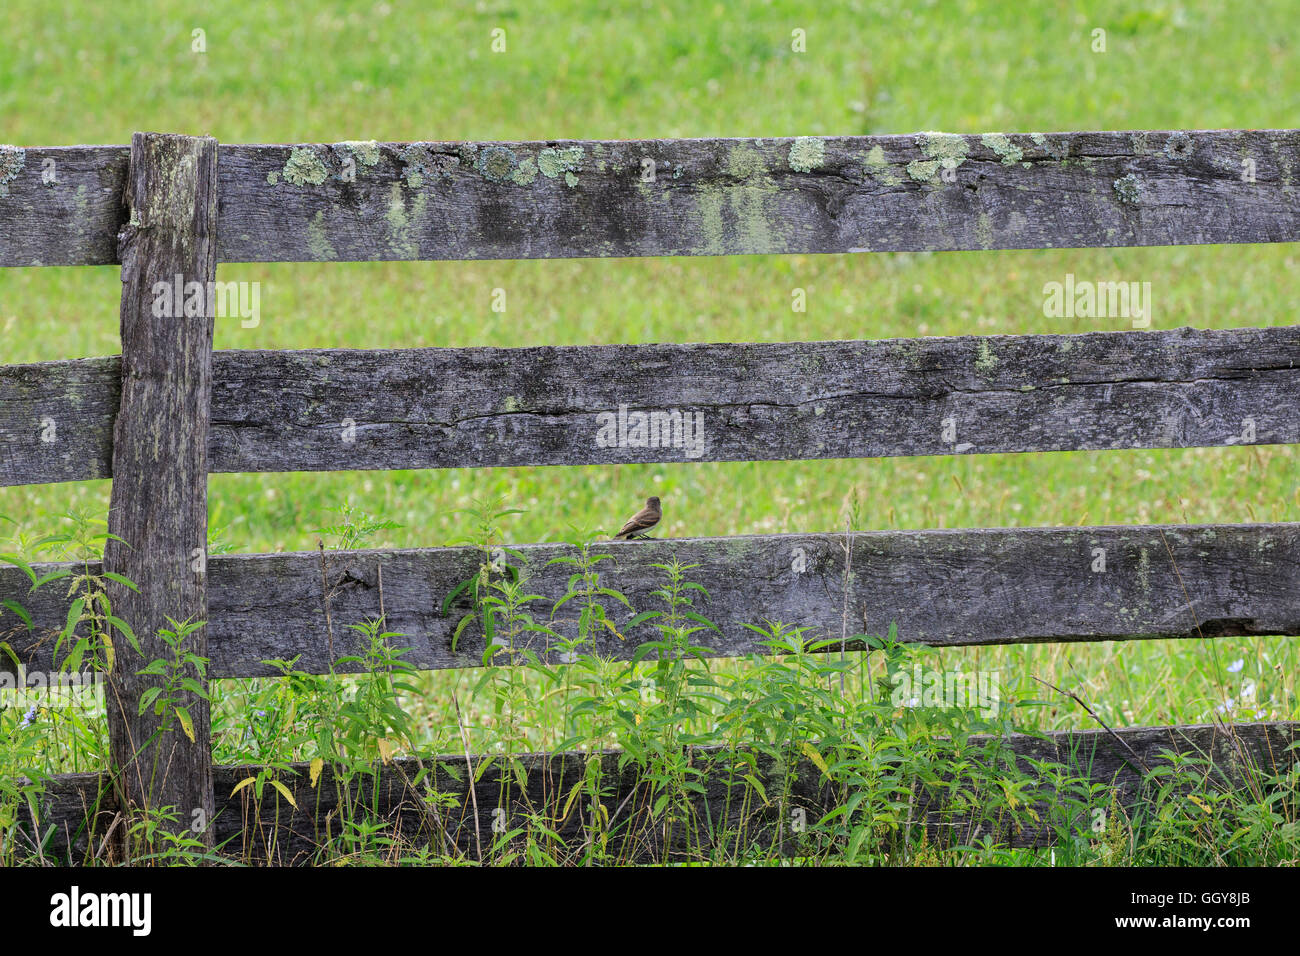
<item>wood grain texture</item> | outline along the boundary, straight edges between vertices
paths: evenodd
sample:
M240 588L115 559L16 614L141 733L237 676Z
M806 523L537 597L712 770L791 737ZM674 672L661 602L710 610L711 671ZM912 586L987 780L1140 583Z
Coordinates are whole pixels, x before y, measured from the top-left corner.
M1295 183L1300 137L1298 130L1217 130L960 135L926 132L894 136L612 141L354 143L221 146L219 259L223 262L531 258L1034 248L1300 241L1300 194ZM113 238L123 221L114 201L126 179L124 147L9 148L11 176L0 199L0 265L104 264L116 261ZM41 180L47 159L57 162L58 183Z
M121 400L113 435L113 479L103 566L135 584L131 588L111 579L105 586L114 614L131 626L140 649L138 653L119 630L113 633L116 661L109 673L107 724L122 808L179 808L179 830L188 830L196 810L211 818L213 808L209 718L205 676L190 664L179 672L202 690L165 689L163 676L138 673L153 660L173 661L174 652L159 635L160 629L176 629L176 622L206 621L208 614L204 561L207 547L207 436L212 378L213 317L157 308L156 282L209 283L215 278L217 143L212 139L137 132L133 140L130 165L129 223L122 233L121 341L123 346ZM205 659L208 655L206 633L201 627L184 639L184 650ZM152 688L166 706L141 708L141 699ZM187 714L191 727L181 727Z
M1300 442L1300 326L1249 329L1102 332L1068 335L989 336L797 343L378 350L237 351L215 353L209 455L212 471L258 472L841 458L1127 448L1193 447ZM9 464L0 463L0 485L108 477L119 364L111 358L0 367L0 428ZM649 416L643 443L633 445L639 415ZM623 419L623 434L602 428Z
M1139 727L1117 730L1123 744L1102 730L971 738L975 762L987 766L1011 761L1037 781L1032 807L1041 819L1014 818L990 805L975 812L946 803L941 792L914 784L916 821L936 847L954 847L983 839L1018 847L1046 847L1063 837L1091 840L1095 808L1110 814L1118 807L1139 827L1148 820L1153 791L1132 752L1152 771L1170 764L1164 750L1209 761L1213 767L1197 766L1179 785L1221 790L1239 787L1251 772L1282 773L1298 758L1286 749L1300 737L1300 723ZM577 855L585 838L580 800L564 814L569 792L584 778L589 760L599 760L610 818L610 852L626 860L649 861L682 858L728 843L730 850L778 847L795 856L808 847L785 826L779 842L776 826L782 808L750 798L723 751L707 746L689 749L691 764L700 771L705 793L692 795L689 815L669 832L649 823L650 788L631 766L619 770L618 751L521 755L523 785L497 761L487 766L476 785L478 829L485 847L491 845L494 814L509 827L526 825L525 813L539 813L561 837L556 853ZM268 789L259 807L247 787L232 797L236 783L258 772L256 765L215 768L216 802L221 811L214 824L216 842L226 854L252 862L307 864L325 840L339 835L338 811L345 788L328 767L313 789L306 764L294 764L279 777L294 794L298 810ZM347 787L352 806L378 806L379 816L390 824L385 833L421 847L448 848L476 859L475 816L466 781L470 778L463 754L397 760L372 778L356 778ZM56 777L42 803L41 827L55 827L46 852L53 862L85 862L88 845L98 847L114 816L111 793L106 793L92 827L82 825L101 785L96 773ZM812 762L803 756L793 763L787 814L801 808L812 823L853 793L852 788L830 786ZM1091 803L1067 804L1051 790L1051 781L1029 761L1052 761L1101 788ZM408 781L414 780L421 764L431 771L429 787L455 796L457 805L436 816ZM785 770L759 754L756 775L772 796L782 791ZM480 754L472 759L476 770L492 758Z
M113 430L121 399L121 357L0 366L0 486L46 482L85 480L112 475Z
M900 640L942 646L1169 637L1300 634L1300 523L1267 524L861 532L852 535L852 580L847 601L849 634L884 635L895 622ZM601 580L628 596L632 611L611 599L601 601L620 631L636 612L663 607L651 594L664 580L652 565L674 559L699 566L687 574L709 591L696 605L722 632L698 635L698 643L725 657L768 652L745 623L762 625L765 618L803 625L825 638L841 635L846 537L838 533L597 542L593 552L610 555ZM471 607L463 595L442 615L443 600L481 568L481 553L471 548L327 552L335 657L364 652L358 633L347 626L379 615L379 568L381 564L388 629L405 635L393 644L412 648L404 659L423 670L481 665L485 644L480 629L471 624L453 649L453 629ZM297 668L314 673L328 672L330 639L325 620L321 558L316 552L213 557L210 562L208 643L212 677L251 677L278 673L263 661L301 656ZM30 634L12 617L1 634L31 670L52 671L52 636L65 622L67 603L59 583L29 593L27 577L11 568L0 570L0 596L23 603L36 622ZM520 545L529 592L545 597L531 608L545 622L564 591L572 566L547 562L577 553L569 544ZM602 633L590 650L623 660L658 632L645 623L620 638ZM561 634L576 634L577 607L570 601L550 623ZM527 645L553 663L559 656L534 634ZM1095 571L1100 549L1105 551L1105 571Z
M0 147L0 266L106 265L119 263L118 234L127 220L123 205L130 157L129 146L72 146L35 148Z

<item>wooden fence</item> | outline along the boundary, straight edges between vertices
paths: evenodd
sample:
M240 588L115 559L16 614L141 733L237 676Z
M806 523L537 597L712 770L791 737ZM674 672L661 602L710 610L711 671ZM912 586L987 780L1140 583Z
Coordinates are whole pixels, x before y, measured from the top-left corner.
M132 623L146 660L165 655L157 630L170 618L208 621L188 641L216 678L270 675L269 659L299 656L299 669L326 674L335 656L360 651L355 632L326 626L326 591L335 622L379 615L381 568L385 616L421 669L479 666L485 638L471 629L455 644L443 599L480 567L474 548L333 553L324 584L319 554L206 555L208 473L802 459L1300 443L1300 326L759 344L214 352L212 310L178 321L153 314L156 281L213 282L217 262L516 258L997 249L1300 241L1298 130L518 143L364 143L222 146L207 138L137 133L129 147L0 148L0 266L122 264L122 357L0 366L0 485L113 478L108 544L101 569L135 581L138 591L108 583L115 615ZM1300 523L1242 525L902 531L791 535L609 543L621 586L637 611L650 607L659 561L699 562L722 657L765 652L744 624L779 617L838 635L846 606L857 630L933 645L1300 634ZM269 846L267 828L282 832L274 859L302 859L326 826L323 807L250 821L247 795L225 797L248 768L212 767L207 705L187 694L195 738L169 731L157 744L171 772L147 781L133 744L158 731L158 719L137 705L155 679L134 675L141 661L119 641L106 699L117 781L111 790L100 775L65 775L48 788L41 825L57 828L48 852L73 860L107 830L119 808L168 805L222 815L202 836ZM1063 733L1001 741L1019 762L1054 756L1130 798L1163 751L1208 754L1230 778L1247 765L1282 766L1296 723ZM0 633L29 671L55 671L53 639L68 619L69 598L12 568L0 570L0 597L25 605L33 623ZM372 785L404 833L466 844L476 826L488 830L493 806L477 806L431 828L399 760ZM498 781L525 805L542 805L570 787L589 754L533 755L527 782ZM520 548L537 589L562 588L558 544ZM729 783L715 780L696 805L715 822L728 804ZM828 799L810 765L797 796L814 810ZM996 834L1022 846L1051 839L1042 829ZM625 659L638 642L609 639L592 649ZM650 439L626 441L635 415L646 415ZM610 766L623 804L637 786ZM1107 554L1106 573L1089 572L1099 548ZM598 441L601 427L621 429L622 441ZM735 826L771 824L761 810ZM609 608L621 628L633 614Z

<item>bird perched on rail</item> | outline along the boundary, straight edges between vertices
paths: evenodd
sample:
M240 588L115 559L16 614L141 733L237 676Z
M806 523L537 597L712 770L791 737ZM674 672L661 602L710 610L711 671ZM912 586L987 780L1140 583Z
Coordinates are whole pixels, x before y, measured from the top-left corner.
M629 540L636 538L646 537L645 533L656 526L660 522L662 515L660 497L649 497L647 501L645 507L632 516L614 538L622 538Z

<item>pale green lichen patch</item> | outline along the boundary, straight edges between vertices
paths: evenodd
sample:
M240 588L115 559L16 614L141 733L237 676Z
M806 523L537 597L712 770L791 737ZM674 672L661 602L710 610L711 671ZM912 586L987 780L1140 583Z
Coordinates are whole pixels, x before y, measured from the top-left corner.
M1059 137L1049 140L1044 134L1035 132L1030 135L1031 141L1050 156L1055 159L1064 161L1069 156L1070 148L1070 141L1068 137Z
M930 182L936 174L940 166L939 160L915 160L908 163L906 168L909 176L914 180L924 183Z
M806 173L822 166L825 161L825 143L821 138L813 137L798 137L790 148L788 158L791 169L797 172Z
M73 201L76 212L76 229L79 236L84 238L90 218L87 199L87 187L82 183L76 187Z
M894 173L889 163L885 160L882 146L876 145L869 151L863 164L866 173L882 185L895 186L902 182L901 177Z
M1168 139L1164 147L1164 152L1167 157L1174 160L1185 160L1191 156L1193 143L1191 137L1185 132L1179 131L1173 133Z
M294 147L282 173L284 180L298 186L319 185L324 182L328 175L325 165L313 149L306 147Z
M986 376L992 375L998 365L998 359L986 340L979 341L975 366L976 370Z
M644 182L639 176L634 179L634 186L643 202L650 203L666 204L668 200L667 190L660 188L657 183Z
M1150 132L1143 131L1134 134L1129 138L1135 155L1142 156L1151 155L1157 153L1159 149L1151 144Z
M729 176L738 179L746 179L766 172L761 152L747 146L735 146L730 150L726 165L726 171Z
M426 196L423 192L416 196L411 212L407 211L400 183L394 182L391 189L389 203L385 216L390 232L390 246L399 259L415 259L419 257L419 245L414 235L413 222L423 217L426 207Z
M715 185L702 190L699 200L701 231L704 242L702 250L705 254L722 255L728 251L725 242L724 224L723 212L727 197Z
M493 182L501 183L511 180L519 165L519 162L513 151L503 146L492 146L486 148L479 154L477 168L484 177Z
M976 237L981 249L988 250L992 248L993 232L992 219L986 211L981 211L977 217L976 228Z
M432 173L432 158L428 148L418 144L412 144L404 148L399 158L404 165L404 177L408 186L413 189L419 189L423 184L425 175Z
M424 184L426 177L432 179L444 174L453 166L459 164L460 158L440 154L435 156L425 143L412 143L403 148L398 157L403 166L403 176L409 189L418 189ZM476 150L469 152L470 157L476 156ZM469 161L472 166L473 159Z
M538 174L538 169L536 161L532 156L525 156L510 175L510 180L517 185L526 187L531 185Z
M1131 173L1114 181L1113 187L1119 201L1124 204L1135 205L1139 204L1139 182L1136 176Z
M323 211L317 211L307 228L308 248L314 261L328 261L337 259L337 253L329 239L325 228Z
M699 251L705 254L717 254L779 252L777 240L779 233L773 225L779 215L777 199L780 190L763 165L761 155L747 145L736 145L729 153L725 168L730 175L743 181L734 184L708 183L698 187L698 203L702 244Z
M558 149L549 147L540 151L537 160L538 170L549 179L555 179L563 176L567 184L571 187L577 184L576 174L580 169L585 150L580 145Z
M280 173L277 169L267 173L266 180L268 184L273 186L278 184L280 180Z
M962 135L938 132L921 133L920 147L924 155L933 160L937 160L943 169L957 169L968 156L969 148L965 139Z
M334 145L335 151L344 150L352 155L358 165L366 167L374 167L378 163L380 155L377 140L369 141L344 141Z
M914 160L908 164L907 171L910 177L918 182L935 184L941 170L956 170L968 156L968 145L963 137L959 135L939 132L927 132L919 135L918 144L927 160Z
M1023 160L1023 150L1013 144L1005 134L999 133L986 133L981 136L981 143L998 155L1003 165L1013 165Z
M1150 578L1151 559L1147 548L1143 547L1139 552L1138 569L1138 575L1141 589L1145 594L1149 594L1151 589Z
M0 196L7 196L9 192L9 184L14 180L25 165L25 152L24 148L7 145L0 145Z
M897 357L910 367L918 367L923 355L922 346L919 339L901 339L893 340L892 351ZM907 255L906 252L899 255Z

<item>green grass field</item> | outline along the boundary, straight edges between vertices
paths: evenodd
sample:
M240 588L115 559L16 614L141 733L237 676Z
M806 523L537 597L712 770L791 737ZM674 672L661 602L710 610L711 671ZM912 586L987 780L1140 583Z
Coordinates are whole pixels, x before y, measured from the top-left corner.
M8 3L0 13L0 140L24 146L127 142L135 129L207 134L227 143L362 140L499 140L898 133L1291 127L1300 113L1300 66L1291 1L1094 3L886 2L815 6L794 3L518 4L331 3L316 11L289 4L212 4L199 16L188 5L152 0L128 18L111 5ZM260 327L218 319L216 348L384 347L810 340L1123 329L1124 321L1045 318L1042 286L1065 275L1152 283L1154 328L1292 325L1300 247L1286 245L1103 250L504 262L222 265L218 278L262 283ZM212 476L209 520L234 551L310 550L343 501L402 525L366 542L376 548L449 544L473 531L460 509L491 495L527 512L507 522L511 542L557 541L600 529L609 535L648 493L663 497L665 537L841 530L853 496L863 501L859 529L890 529L1300 520L1300 448L1263 447L807 462ZM1298 643L1283 637L946 650L947 666L999 667L1019 698L1042 697L1029 675L1076 688L1111 726L1209 722L1218 708L1241 719L1297 719ZM118 269L105 267L0 270L0 362L17 363L118 353ZM30 532L53 530L69 508L104 515L109 482L0 489L0 510ZM1065 702L1024 712L1025 723L1049 729L1094 725L1077 707ZM456 685L464 699L475 673L422 675L430 700ZM453 743L456 729L439 710L426 714L430 742ZM791 311L791 289L807 290L807 312ZM506 53L490 52L492 29L506 30ZM491 311L494 288L507 290L508 311ZM793 29L806 30L807 52L791 52ZM206 53L190 52L193 29L205 30ZM1091 50L1093 29L1106 29L1106 53Z

